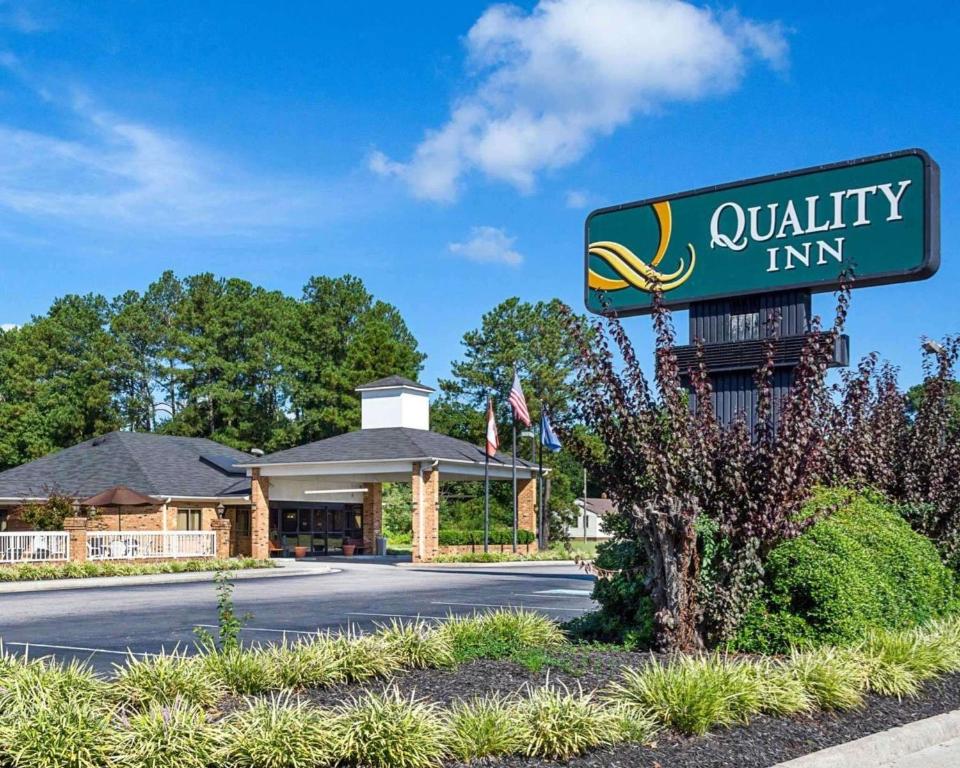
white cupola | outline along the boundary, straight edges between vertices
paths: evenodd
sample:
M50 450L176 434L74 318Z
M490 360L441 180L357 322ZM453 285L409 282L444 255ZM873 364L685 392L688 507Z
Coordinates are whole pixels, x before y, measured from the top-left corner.
M429 396L433 389L400 376L391 376L362 385L356 389L361 395L361 430L401 427L424 430L429 430Z

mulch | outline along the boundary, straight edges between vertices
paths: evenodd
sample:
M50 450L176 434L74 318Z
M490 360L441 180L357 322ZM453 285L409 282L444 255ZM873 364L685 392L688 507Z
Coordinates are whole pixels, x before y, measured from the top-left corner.
M749 725L719 730L702 737L687 737L670 732L662 733L654 746L624 745L592 751L565 763L574 768L763 768L834 745L960 708L960 674L953 674L929 683L917 697L901 700L870 695L859 710L843 713L819 712L810 716L782 718L756 716ZM558 653L558 665L533 673L515 662L503 660L476 660L450 670L415 670L399 673L388 681L379 680L361 685L345 685L307 692L304 696L317 706L332 707L368 691L378 691L393 684L404 694L448 706L458 701L494 693L508 695L549 682L566 685L571 691L592 692L617 679L623 666L639 666L650 660L650 654L572 649ZM475 760L469 765L493 768L536 768L558 764L541 759L511 757Z

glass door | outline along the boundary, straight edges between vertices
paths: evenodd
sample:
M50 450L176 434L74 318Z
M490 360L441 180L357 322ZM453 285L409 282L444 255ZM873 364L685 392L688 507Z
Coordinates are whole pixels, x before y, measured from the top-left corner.
M345 537L346 523L346 518L345 511L341 508L333 508L327 510L327 550L328 554L342 554L342 549Z

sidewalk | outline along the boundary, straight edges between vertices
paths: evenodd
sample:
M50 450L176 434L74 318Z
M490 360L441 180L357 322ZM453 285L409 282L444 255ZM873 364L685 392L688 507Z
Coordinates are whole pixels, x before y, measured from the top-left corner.
M213 581L216 571L174 573L134 576L121 576L25 581L17 582L0 582L0 594L23 593L50 591L122 587L129 586L146 586ZM338 572L338 570L317 562L291 560L290 562L278 561L277 568L247 569L234 571L231 581L261 579L322 576Z
M960 765L960 710L911 723L853 741L832 747L779 764L773 768L954 768Z

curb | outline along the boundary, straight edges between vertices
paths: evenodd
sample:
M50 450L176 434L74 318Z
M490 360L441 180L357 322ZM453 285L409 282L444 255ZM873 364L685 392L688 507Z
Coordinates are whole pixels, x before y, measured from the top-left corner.
M393 567L403 568L422 569L482 569L512 567L538 567L572 565L577 565L575 560L538 560L536 561L514 561L471 563L435 563L431 562L417 563L406 562L398 563Z
M206 582L213 581L217 571L200 571L183 573L156 574L137 576L113 576L13 582L0 582L0 594L18 594L51 591L161 585ZM329 575L340 571L329 567L321 567L306 569L293 569L281 566L276 568L246 569L235 572L230 581L258 579L307 577Z
M911 723L829 748L778 764L772 768L877 768L929 748L960 737L960 710L951 712Z

